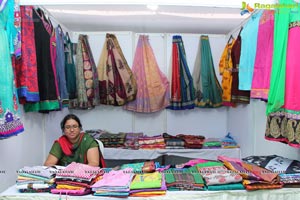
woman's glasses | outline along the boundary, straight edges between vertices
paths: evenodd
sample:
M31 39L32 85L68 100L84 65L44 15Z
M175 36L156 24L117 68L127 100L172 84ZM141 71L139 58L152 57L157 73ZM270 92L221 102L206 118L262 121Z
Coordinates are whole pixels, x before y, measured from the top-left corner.
M77 125L67 125L63 127L68 130L72 129L76 129L80 127Z

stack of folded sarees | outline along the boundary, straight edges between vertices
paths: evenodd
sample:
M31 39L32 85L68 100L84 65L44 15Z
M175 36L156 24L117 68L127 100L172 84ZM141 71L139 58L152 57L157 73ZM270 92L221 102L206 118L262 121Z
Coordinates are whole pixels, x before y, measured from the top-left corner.
M56 184L56 188L52 189L51 188L51 193L58 194L64 194L78 196L85 195L91 193L91 185L96 181L103 175L104 171L105 170L98 168L100 167L95 167L84 164L72 162L72 163L68 165L63 169L57 172L55 180Z
M116 170L111 170L108 172L103 174L102 179L101 179L96 182L91 186L93 193L95 196L114 197L122 197L124 198L129 196L130 186L131 181L134 176L134 174L130 168L124 168L126 169Z
M17 171L18 177L16 183L16 187L19 191L20 192L28 193L49 192L52 187L53 189L54 185L54 180L55 172L53 168L42 166L26 166Z
M247 163L239 159L229 158L225 156L224 156L217 158L222 161L227 168L239 174L243 177L243 181L242 182L246 190L252 190L271 189L278 189L283 187L283 184L280 182L278 174L266 169L253 164Z

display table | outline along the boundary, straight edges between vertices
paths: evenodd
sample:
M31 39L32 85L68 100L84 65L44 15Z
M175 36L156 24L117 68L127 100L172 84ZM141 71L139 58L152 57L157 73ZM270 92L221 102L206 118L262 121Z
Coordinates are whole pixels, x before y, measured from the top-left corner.
M300 188L283 188L285 189L266 190L248 191L242 190L220 191L168 191L166 195L153 197L130 197L125 199L134 200L132 199L139 200L247 200L296 200L300 200ZM61 195L57 195L48 193L19 193L14 185L7 189L7 190L0 194L0 199L3 200L60 200L60 196ZM81 196L70 196L62 195L61 200L66 200L64 199L73 200L87 199L96 200L104 199L111 200L118 200L121 198L105 197L99 197L91 195Z
M104 157L105 159L114 160L133 160L137 159L152 160L157 158L161 156L177 156L194 159L197 158L212 160L217 160L218 155L219 156L226 156L234 158L241 158L241 155L240 148L218 149L152 149L154 150L142 149L136 150L117 148L104 148Z

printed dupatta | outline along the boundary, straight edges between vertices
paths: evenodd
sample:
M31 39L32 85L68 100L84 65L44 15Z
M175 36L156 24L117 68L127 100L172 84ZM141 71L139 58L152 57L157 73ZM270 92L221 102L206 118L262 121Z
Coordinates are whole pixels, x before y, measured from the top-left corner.
M77 99L70 101L69 108L90 109L94 107L99 104L99 91L98 82L97 71L92 53L89 44L87 35L79 35L77 47L76 52L77 52L76 57L76 72L77 80L76 78L77 91L77 95L78 93Z
M149 37L145 35L140 35L136 49L132 70L137 81L137 88L138 86L137 95L135 101L130 102L125 105L123 109L139 112L149 113L158 111L163 109L169 105L170 92L169 89L169 83L166 76L161 72L157 63L155 57L153 50L149 42Z
M172 72L171 99L170 106L166 107L169 109L176 110L193 109L195 104L194 105L195 94L192 76L191 75L187 64L185 51L183 42L181 36L175 35L172 42Z
M99 83L100 103L103 104L118 106L121 106L127 103L127 102L135 100L137 92L137 86L136 81L130 68L129 67L121 49L117 39L114 34L106 34L106 38L99 61L97 68L98 73Z
M196 106L201 107L213 108L222 106L222 89L220 85L216 76L211 51L210 45L208 36L203 35L200 37L200 41L194 69L193 74L194 85L196 90L196 98L195 102Z

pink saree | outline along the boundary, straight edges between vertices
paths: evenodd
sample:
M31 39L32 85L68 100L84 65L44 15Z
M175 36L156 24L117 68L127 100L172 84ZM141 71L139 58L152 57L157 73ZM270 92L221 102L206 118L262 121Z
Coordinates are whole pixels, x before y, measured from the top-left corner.
M136 49L132 70L135 77L137 81L137 88L138 86L137 95L135 101L130 102L124 106L124 109L137 112L149 113L158 111L163 109L169 105L170 92L169 89L169 83L166 76L161 72L157 63L155 57L153 50L149 42L149 39L147 35L140 35Z

